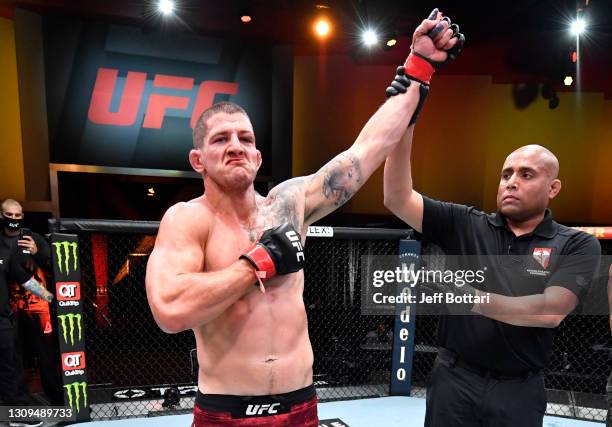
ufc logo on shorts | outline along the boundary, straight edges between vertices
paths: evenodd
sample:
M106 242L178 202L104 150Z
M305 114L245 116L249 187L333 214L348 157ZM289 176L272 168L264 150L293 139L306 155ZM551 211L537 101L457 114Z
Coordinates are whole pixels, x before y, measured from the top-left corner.
M300 261L304 261L305 257L303 252L303 248L299 237L295 231L293 230L292 230L285 233L287 238L292 242L292 246L293 246L297 249L296 256L298 262Z
M80 282L57 282L56 285L57 296L59 301L80 300Z
M62 354L62 360L63 370L67 370L84 369L85 365L85 359L84 352L73 352L67 353Z
M274 408L280 406L280 403L276 403L272 404L252 405L248 405L245 414L250 416L255 415L261 415L265 413L270 415L277 414L278 410Z

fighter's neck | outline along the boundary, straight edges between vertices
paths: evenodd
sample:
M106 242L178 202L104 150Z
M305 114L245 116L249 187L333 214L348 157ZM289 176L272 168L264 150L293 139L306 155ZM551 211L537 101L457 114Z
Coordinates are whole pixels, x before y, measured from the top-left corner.
M205 195L210 205L214 208L216 212L223 214L229 217L234 217L238 220L247 222L250 221L257 210L257 194L252 186L242 191L229 192L215 187L210 186L205 190Z

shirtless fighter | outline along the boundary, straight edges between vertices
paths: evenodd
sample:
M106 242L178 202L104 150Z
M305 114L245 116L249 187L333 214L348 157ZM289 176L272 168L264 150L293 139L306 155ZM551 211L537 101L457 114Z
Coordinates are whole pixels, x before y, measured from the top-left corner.
M436 10L414 31L412 51L405 65L406 75L420 76L424 84L414 82L400 95L389 98L368 121L353 145L312 175L290 179L272 189L266 198L255 193L253 183L262 160L248 115L240 106L227 102L214 105L203 113L194 128L193 139L194 149L189 152L190 165L203 177L205 193L196 199L172 206L162 218L155 246L148 262L146 280L148 300L156 322L165 331L172 334L192 328L196 340L199 365L198 393L195 404L193 426L318 426L316 399L312 376L313 354L309 338L303 297L304 234L308 226L348 201L380 165L399 141L426 96L426 84L435 67L445 62L461 48L455 33ZM433 28L435 36L426 35Z

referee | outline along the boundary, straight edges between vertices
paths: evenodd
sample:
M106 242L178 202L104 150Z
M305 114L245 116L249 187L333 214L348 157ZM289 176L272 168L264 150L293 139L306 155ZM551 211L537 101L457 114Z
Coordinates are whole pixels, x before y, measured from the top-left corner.
M487 267L483 291L469 285L458 287L453 283L423 284L428 290L460 296L489 296L488 303L479 302L448 306L451 312L470 312L470 315L441 316L438 328L438 343L440 350L428 382L425 425L439 427L491 425L498 427L541 427L547 403L541 371L549 364L555 329L586 295L589 286L598 269L601 250L598 241L592 236L561 225L554 221L547 204L561 191L561 182L558 178L559 162L552 152L538 145L527 145L516 150L507 157L501 171L497 197L497 213L486 214L472 207L433 200L413 191L410 164L411 137L413 129L409 128L402 142L386 160L384 176L385 206L421 234L424 242L439 246L449 259L459 261L459 265L470 268Z

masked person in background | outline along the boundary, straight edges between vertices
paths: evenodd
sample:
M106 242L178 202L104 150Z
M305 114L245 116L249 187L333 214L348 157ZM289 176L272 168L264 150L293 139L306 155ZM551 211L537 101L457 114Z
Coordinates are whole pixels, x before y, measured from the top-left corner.
M50 248L44 237L23 227L24 216L22 207L16 200L8 199L1 204L2 221L3 227L0 236L0 245L3 251L9 252L14 262L18 263L30 280L40 285L39 292L35 293L22 287L14 276L9 288L9 298L13 316L15 339L15 367L21 373L25 356L30 355L36 358L42 384L45 394L52 405L63 405L63 395L60 382L58 358L55 348L56 339L53 333L53 323L49 302L40 296L50 299L50 294L46 293L47 282L45 273L50 270ZM23 395L27 395L27 391L23 390ZM21 386L26 387L22 381Z

